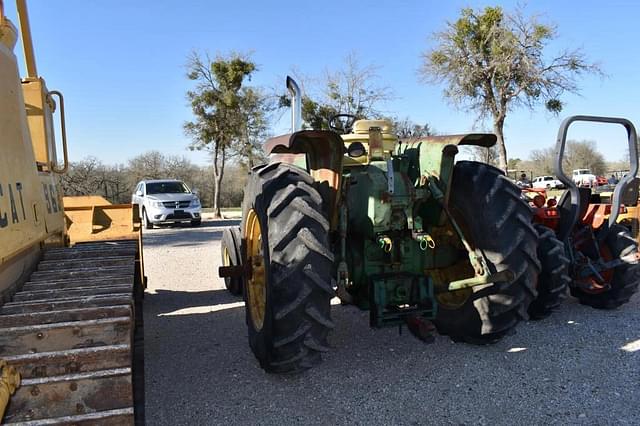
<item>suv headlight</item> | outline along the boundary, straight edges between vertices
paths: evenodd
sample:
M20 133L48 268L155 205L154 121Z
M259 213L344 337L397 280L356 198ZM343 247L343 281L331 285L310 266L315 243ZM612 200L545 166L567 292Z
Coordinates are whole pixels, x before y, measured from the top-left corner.
M164 206L163 202L159 201L151 201L150 203L152 207L159 208L163 208Z
M191 202L191 207L200 207L201 205L199 198L195 197Z

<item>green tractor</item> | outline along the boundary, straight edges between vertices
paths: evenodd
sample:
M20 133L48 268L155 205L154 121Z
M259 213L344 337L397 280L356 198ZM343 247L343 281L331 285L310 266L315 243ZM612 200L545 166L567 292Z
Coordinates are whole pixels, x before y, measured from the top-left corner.
M245 191L240 229L223 234L223 265L219 272L233 291L244 293L250 346L265 371L279 373L300 371L317 364L328 349L327 335L336 326L331 318L331 300L337 296L341 302L369 310L371 327L404 326L425 341L431 340L434 329L456 341L480 344L493 343L512 331L519 321L527 318L527 308L536 295L536 284L540 266L536 253L538 236L531 223L531 211L517 188L500 170L482 163L454 160L460 145L493 146L497 140L494 134L472 134L430 137L400 143L388 122L380 120L359 120L343 115L332 118L329 131L301 130L299 89L290 77L286 85L292 93L293 133L269 139L264 146L271 162L252 169Z

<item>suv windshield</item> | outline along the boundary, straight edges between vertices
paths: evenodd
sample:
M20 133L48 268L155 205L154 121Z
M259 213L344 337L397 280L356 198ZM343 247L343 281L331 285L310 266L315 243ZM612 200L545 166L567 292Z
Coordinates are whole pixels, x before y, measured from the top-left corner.
M186 193L190 193L190 191L184 183L180 182L172 181L167 182L157 182L147 183L146 186L147 194L163 194Z

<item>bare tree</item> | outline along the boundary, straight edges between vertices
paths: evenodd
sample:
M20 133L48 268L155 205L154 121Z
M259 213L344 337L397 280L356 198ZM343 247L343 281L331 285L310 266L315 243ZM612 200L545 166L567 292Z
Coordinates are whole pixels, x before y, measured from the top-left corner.
M401 119L397 117L388 117L385 119L391 122L398 137L402 139L415 138L437 135L437 131L428 122L422 125L414 122L408 117L406 117Z
M457 21L448 23L445 31L434 34L436 45L423 54L423 65L420 71L427 82L447 83L444 95L456 105L477 114L480 119L488 117L492 118L493 129L498 138L499 167L507 170L507 154L504 136L504 124L508 113L519 107L533 108L542 102L550 112L558 113L564 107L559 98L565 92L578 93L577 77L587 73L602 74L599 65L588 62L581 49L565 50L547 60L548 44L556 38L556 26L539 23L537 17L525 17L520 9L508 15L499 7L488 7L481 11L465 8Z
M307 127L314 129L327 129L329 118L336 114L350 114L360 118L376 118L382 116L380 106L393 98L390 87L379 84L378 67L372 64L362 66L357 56L353 51L345 57L341 67L333 70L326 70L322 76L316 77L301 77L299 72L294 73L300 81L303 92L302 107L302 117ZM288 95L281 95L279 107L290 107L290 100Z
M581 141L569 140L565 149L563 161L563 169L566 174L570 174L572 170L584 168L590 169L592 173L599 175L604 175L607 169L607 165L604 156L597 150L595 142L585 140ZM535 170L544 175L551 175L555 173L555 147L549 147L543 149L533 150L530 155L530 159Z

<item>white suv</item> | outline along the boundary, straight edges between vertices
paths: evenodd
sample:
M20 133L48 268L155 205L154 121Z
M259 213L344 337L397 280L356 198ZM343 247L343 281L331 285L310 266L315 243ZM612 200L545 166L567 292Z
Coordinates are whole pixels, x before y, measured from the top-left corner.
M564 186L561 181L552 176L539 176L533 180L532 184L533 188L552 189L559 188L563 188Z
M152 229L154 225L162 223L173 223L189 221L193 227L201 225L201 204L197 195L192 192L184 182L177 180L145 180L138 183L132 196L132 204L139 204L140 217L144 222L146 229Z

